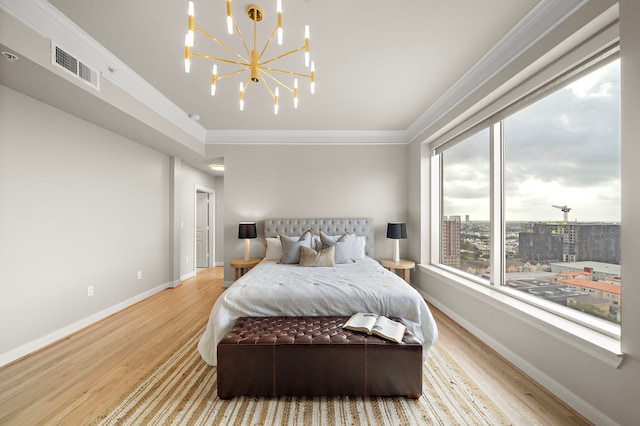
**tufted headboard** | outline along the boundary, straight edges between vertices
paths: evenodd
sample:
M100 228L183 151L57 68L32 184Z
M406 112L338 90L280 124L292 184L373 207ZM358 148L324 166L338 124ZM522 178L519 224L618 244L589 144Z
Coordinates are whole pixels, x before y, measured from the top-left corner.
M314 235L319 235L321 230L324 234L333 235L341 234L347 232L366 237L365 254L372 258L374 254L374 224L372 219L368 218L312 218L308 219L266 219L264 222L264 238L271 238L276 237L281 234L288 236L298 236L310 228Z

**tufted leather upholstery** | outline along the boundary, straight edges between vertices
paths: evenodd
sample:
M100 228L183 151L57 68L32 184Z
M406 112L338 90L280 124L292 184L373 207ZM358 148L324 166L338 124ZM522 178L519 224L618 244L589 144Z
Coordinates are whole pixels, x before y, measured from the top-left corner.
M341 328L349 317L325 317L279 317L239 318L232 330L218 343L218 393L221 398L230 398L238 395L261 396L335 396L339 395L360 396L379 396L402 395L417 398L421 395L422 347L417 338L407 331L400 345L375 336L369 336Z

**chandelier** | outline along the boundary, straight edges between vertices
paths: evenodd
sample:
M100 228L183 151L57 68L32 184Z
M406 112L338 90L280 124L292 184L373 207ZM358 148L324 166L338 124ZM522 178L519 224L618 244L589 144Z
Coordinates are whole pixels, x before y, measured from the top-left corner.
M244 110L245 93L248 89L251 83L262 83L273 99L274 103L274 114L278 114L280 93L279 87L292 93L294 109L298 107L298 77L309 79L311 95L315 93L315 63L309 59L309 25L304 26L304 45L268 59L263 56L276 35L278 45L282 45L283 37L281 0L277 0L276 12L277 20L275 27L259 53L257 49L257 24L263 19L263 11L261 7L254 4L247 6L246 12L248 17L253 23L253 41L251 49L237 24L230 0L226 0L227 24L227 31L230 36L237 33L244 48L244 53L239 52L195 24L193 0L188 3L188 31L185 37L185 72L189 73L191 66L191 57L197 57L214 61L211 77L211 96L215 95L218 80L236 75L247 71L248 75L245 81L239 83L239 100L240 110ZM227 50L232 55L232 59L217 57L193 52L195 30ZM308 74L272 67L273 63L285 57L304 51L304 64L309 70ZM216 62L235 65L241 67L224 75L218 75L218 66ZM278 78L281 74L294 76L292 87ZM268 81L273 84L273 90Z

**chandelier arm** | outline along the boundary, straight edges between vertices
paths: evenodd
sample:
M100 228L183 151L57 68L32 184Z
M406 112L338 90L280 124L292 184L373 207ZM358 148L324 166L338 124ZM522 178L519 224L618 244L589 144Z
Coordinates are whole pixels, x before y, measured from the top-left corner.
M267 83L265 79L262 79L260 80L266 88L269 93L270 93L271 97L275 100L275 95Z
M265 70L287 74L302 77L311 78L311 74L305 74L291 71L273 68L267 67L261 67L261 70Z
M244 35L243 35L241 30L237 23L236 18L235 20L235 15L233 15L232 18L236 31L245 49L248 56L251 57L251 51L248 46L245 39Z
M305 49L305 46L302 46L298 48L282 54L267 60L259 64L260 67L268 63L276 61L282 58L298 52Z
M268 73L263 71L263 73L262 74L268 77L276 83L282 87L286 89L292 93L294 93L294 90L284 83L278 79Z
M236 75L245 71L249 70L249 67L245 67L245 68L240 69L229 73L221 76L217 77L217 81L218 80Z
M217 61L228 63L235 64L235 65L248 66L249 64L245 62L241 62L223 58L215 57L198 53L191 53L191 56ZM249 68L244 68L247 69Z
M277 31L278 28L277 23L271 34L265 43L265 44L260 54L258 59L261 59L272 40Z
M196 25L195 28L197 30L210 39L234 55L246 62L250 62L248 60L239 53L215 37Z

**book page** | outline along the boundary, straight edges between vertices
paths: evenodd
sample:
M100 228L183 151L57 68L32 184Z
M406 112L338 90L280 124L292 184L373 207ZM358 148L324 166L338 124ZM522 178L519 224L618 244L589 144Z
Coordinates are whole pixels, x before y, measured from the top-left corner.
M370 313L356 313L345 323L344 328L353 330L362 331L371 334L372 328L378 319L378 315Z
M392 320L381 315L376 322L372 329L373 334L379 335L381 337L386 338L393 341L397 343L401 343L406 327L402 324Z

